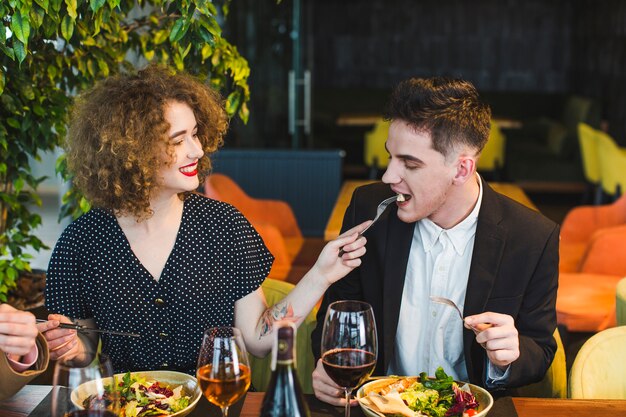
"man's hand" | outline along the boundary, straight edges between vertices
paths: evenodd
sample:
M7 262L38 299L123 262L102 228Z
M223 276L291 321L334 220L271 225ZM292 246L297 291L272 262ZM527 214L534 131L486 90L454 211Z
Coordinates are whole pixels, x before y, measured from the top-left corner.
M48 343L51 360L57 360L62 357L65 359L73 359L82 353L81 343L80 342L76 330L72 329L64 329L58 327L60 323L73 323L70 319L62 315L56 314L50 314L48 317L48 322L46 323L47 330L43 333Z
M491 312L487 312L479 314L465 317L465 327L476 331L476 341L485 348L489 359L492 364L501 368L504 368L519 358L520 353L519 348L519 336L513 318L509 315Z
M344 389L340 387L329 377L324 368L321 359L319 359L316 368L312 374L312 383L315 395L321 401L337 406L345 406L346 402ZM354 406L358 404L358 400L352 399L349 405Z
M34 315L28 312L18 310L7 304L0 304L0 350L16 358L26 355L35 347L38 331Z

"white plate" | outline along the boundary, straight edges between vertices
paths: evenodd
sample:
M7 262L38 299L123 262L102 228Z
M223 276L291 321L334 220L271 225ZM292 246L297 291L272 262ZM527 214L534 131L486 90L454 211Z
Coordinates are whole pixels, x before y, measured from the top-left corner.
M171 387L183 386L183 390L187 395L191 394L188 407L176 413L170 415L167 417L183 417L190 413L196 406L202 395L200 388L195 377L179 372L163 370L157 371L150 371L132 372L130 375L144 377L149 380L153 380ZM106 378L100 381L90 381L82 384L72 391L71 396L72 402L78 407L82 409L83 400L90 395L100 392L104 392L103 385L111 385L111 378ZM121 382L125 373L114 375L117 383Z
M475 397L479 405L477 408L477 413L475 417L485 417L493 405L493 398L490 393L481 387L473 384L461 382L456 382L460 386L466 384L469 386L470 390ZM388 378L376 379L361 386L357 392L356 397L359 398L365 396L365 391L374 384L384 384L384 382L391 382L404 377L395 377L393 378ZM380 415L364 405L359 400L359 404L364 413L369 417L380 417Z

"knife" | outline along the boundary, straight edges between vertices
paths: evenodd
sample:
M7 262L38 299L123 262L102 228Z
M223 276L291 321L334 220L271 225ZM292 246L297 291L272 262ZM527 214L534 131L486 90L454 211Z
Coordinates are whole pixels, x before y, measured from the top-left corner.
M66 329L73 329L82 332L92 332L103 333L113 335L125 336L134 337L141 337L141 335L133 333L122 332L110 330L101 329L93 328L86 327L83 325L72 323L61 323L58 327ZM36 322L39 323L47 322L48 320L41 319L37 319Z

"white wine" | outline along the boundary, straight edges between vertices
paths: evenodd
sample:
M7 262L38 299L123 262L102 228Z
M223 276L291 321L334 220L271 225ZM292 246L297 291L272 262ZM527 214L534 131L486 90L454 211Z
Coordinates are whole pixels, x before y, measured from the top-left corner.
M295 342L296 328L294 324L290 323L283 323L277 328L273 352L273 362L274 366L268 388L265 394L261 410L260 417L310 417L309 408L305 401L297 375L295 365Z

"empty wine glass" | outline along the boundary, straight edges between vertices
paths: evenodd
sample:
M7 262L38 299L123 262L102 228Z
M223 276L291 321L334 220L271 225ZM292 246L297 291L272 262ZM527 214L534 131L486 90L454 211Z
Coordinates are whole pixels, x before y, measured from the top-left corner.
M85 364L73 359L65 360L61 358L56 363L54 368L52 398L52 417L119 417L120 401L117 381L114 375L112 365L108 357L103 354L89 355L95 359L89 363Z
M241 332L235 327L216 327L206 330L204 334L197 365L197 376L202 392L209 402L220 407L222 411L222 417L227 417L229 406L237 402L247 391L251 382L251 373L245 346Z
M377 335L375 319L372 308L368 303L357 301L338 301L329 305L323 326L321 348L323 365L326 372L332 380L344 389L346 401L345 412L345 417L350 417L350 399L352 390L369 377L375 368L377 356Z

